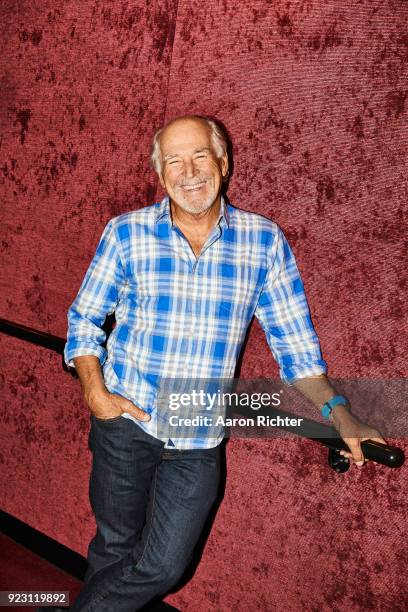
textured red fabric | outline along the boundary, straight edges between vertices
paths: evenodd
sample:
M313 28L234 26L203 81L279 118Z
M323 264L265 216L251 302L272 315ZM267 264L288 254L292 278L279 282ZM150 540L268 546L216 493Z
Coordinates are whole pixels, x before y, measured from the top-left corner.
M12 2L6 0L0 7L0 26L5 47L2 57L2 179L5 188L1 258L7 274L2 281L0 312L6 318L61 335L66 334L66 311L78 288L107 219L126 210L139 207L154 199L156 179L148 164L152 129L163 121L175 22L175 2L82 2L70 1Z
M125 2L6 2L1 3L1 25L6 48L1 61L1 166L4 185L0 316L60 335L66 333L66 311L76 293L105 222L114 215L152 202L162 194L147 163L151 134L164 120L188 111L216 116L226 124L234 144L234 171L228 195L234 205L269 216L280 224L292 244L303 276L315 324L332 377L407 377L406 255L408 40L406 32L408 4L400 1L344 2L223 1ZM308 440L232 440L227 446L227 491L193 580L168 600L184 610L405 610L408 555L406 544L406 467L394 471L372 464L340 476L328 469L325 449ZM87 499L87 478L89 466L87 410L82 401L77 383L61 372L59 359L42 349L0 337L3 410L1 414L2 508L84 554L94 526ZM270 376L278 372L257 322L252 329L243 362L241 376ZM389 440L406 448L407 440Z

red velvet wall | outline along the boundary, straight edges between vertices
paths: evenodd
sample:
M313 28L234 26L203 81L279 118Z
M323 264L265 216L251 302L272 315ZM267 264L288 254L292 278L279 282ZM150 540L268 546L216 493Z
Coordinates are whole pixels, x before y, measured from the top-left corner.
M234 145L234 172L229 193L232 204L270 216L282 226L295 251L331 377L407 377L406 251L407 179L408 4L403 1L214 1L23 1L4 0L0 5L0 28L4 48L1 59L0 161L2 192L0 317L62 336L66 334L66 312L77 291L105 223L114 215L151 203L162 196L147 160L153 131L177 113L194 112L215 115L228 126ZM394 471L372 464L340 476L328 469L325 449L308 440L231 440L227 447L227 490L197 571L188 585L168 599L184 610L403 610L408 556L406 544L406 467ZM60 359L47 351L0 335L1 430L1 508L84 554L94 527L87 496L90 456L87 446L88 416L77 382L62 372ZM278 372L257 322L253 324L241 376L270 376ZM408 451L406 440L393 440L403 448Z

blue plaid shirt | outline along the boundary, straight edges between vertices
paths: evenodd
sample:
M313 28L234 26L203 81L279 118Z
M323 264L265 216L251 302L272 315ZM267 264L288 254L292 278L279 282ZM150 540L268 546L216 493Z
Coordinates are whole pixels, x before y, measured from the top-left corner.
M125 397L152 415L149 422L139 421L125 413L149 434L157 436L158 409L157 401L161 378L232 379L247 329L254 314L265 332L268 344L279 365L281 379L289 385L296 379L326 373L326 367L311 320L302 282L292 251L281 229L266 217L236 208L222 199L219 218L197 258L180 229L172 222L169 201L167 196L159 203L117 216L108 222L78 293L68 312L68 332L64 355L67 365L74 366L73 357L95 354L100 361L107 390ZM190 428L187 436L163 439L166 447L187 448L207 448L217 445L223 437L222 431L215 439L201 434L199 427L193 437ZM115 312L116 325L108 339L106 349L102 345L107 338L102 326L107 315Z

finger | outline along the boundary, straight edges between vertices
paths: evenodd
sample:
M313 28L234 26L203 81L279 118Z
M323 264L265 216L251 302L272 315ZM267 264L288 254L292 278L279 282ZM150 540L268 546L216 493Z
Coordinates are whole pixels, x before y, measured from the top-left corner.
M150 421L151 418L149 414L138 407L131 402L128 402L124 408L124 412L127 412L133 416L137 419L143 421Z
M113 394L115 401L119 406L122 411L129 414L138 420L146 421L150 421L151 418L149 414L141 409L137 406L131 401L118 394Z
M378 437L374 437L370 438L369 439L379 443L382 444L387 444L386 440L381 436L379 435Z
M346 442L350 449L353 461L355 462L357 466L361 467L364 463L365 458L361 449L360 441L357 437L352 439L347 439Z

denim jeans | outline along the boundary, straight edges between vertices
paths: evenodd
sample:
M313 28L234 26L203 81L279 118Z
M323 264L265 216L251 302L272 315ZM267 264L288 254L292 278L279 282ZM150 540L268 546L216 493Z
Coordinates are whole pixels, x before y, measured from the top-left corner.
M217 497L220 472L220 446L210 449L181 450L164 448L164 443L146 433L132 420L122 417L104 420L91 416L89 446L93 454L93 462L89 488L91 504L97 524L97 531L88 548L88 568L84 586L71 609L75 612L134 612L155 597L168 591L181 577L188 564L209 512Z

